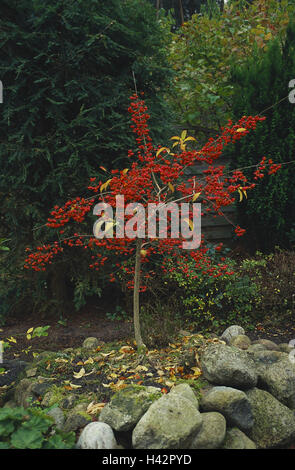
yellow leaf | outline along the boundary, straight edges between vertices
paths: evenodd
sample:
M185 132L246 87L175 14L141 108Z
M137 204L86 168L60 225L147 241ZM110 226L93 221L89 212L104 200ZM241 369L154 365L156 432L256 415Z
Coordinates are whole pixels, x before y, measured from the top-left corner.
M84 363L85 364L93 364L94 362L93 358L91 357L87 359Z
M156 153L156 157L159 157L157 156L165 150L168 152L166 153L170 153L170 149L165 147L163 147L159 149Z
M123 175L126 175L129 170L128 168L125 168L122 172Z
M72 389L77 389L83 387L80 385L76 385L72 383L70 383L71 390Z
M187 134L187 130L183 130L185 131L182 131L181 135L181 139L184 140L185 139Z
M59 358L55 359L55 362L58 363L66 363L69 361L67 359Z
M99 403L91 402L88 406L86 410L87 413L91 414L95 414L102 410L106 404L107 403Z
M148 368L144 366L140 365L138 365L135 369L135 371L148 371Z
M174 193L174 186L169 182L168 181L168 186L172 193Z
M241 202L243 198L243 193L244 195L247 199L247 194L245 190L244 190L241 186L238 190L240 197L239 203L240 202Z
M176 136L174 136L169 139L171 140L180 140L180 137Z
M196 139L194 137L190 136L189 136L184 139L185 143L187 141L196 141Z
M17 343L16 339L15 338L11 336L11 337L6 339L10 342Z
M134 348L130 346L126 345L127 346L122 346L119 350L120 353L127 353L134 352Z
M106 182L102 184L100 188L100 192L101 192L106 189L107 189L108 186L112 180L112 178L106 181Z
M172 148L176 146L177 145L179 145L179 142L175 142L174 144L173 142Z
M111 355L115 353L115 351L113 350L108 353L101 353L102 356L106 357Z
M240 128L235 131L237 132L243 132L247 130L248 129L242 128Z
M30 328L27 330L27 334L31 333L34 329L35 328Z
M194 226L193 222L189 219L184 219L185 223L186 221L189 226L192 232L194 230Z
M116 378L119 376L117 374L113 373L112 373L108 376L112 378Z
M200 376L202 374L201 370L197 367L192 367L190 368L194 371L194 375L196 376Z
M123 354L117 357L116 356L116 360L120 360L124 358L125 357L125 353L123 353Z
M166 381L164 382L166 386L169 386L170 388L175 385L174 382L168 380L164 380Z
M200 197L201 192L197 192L199 193L195 193L193 196L192 201L193 203L197 198L198 200L199 195Z
M105 189L106 189L112 180L112 178L110 179L105 182Z
M142 249L141 251L140 249L140 252L141 256L145 257L147 253L147 250Z
M31 335L29 334L26 335L26 336L29 341L31 339Z
M85 374L85 369L82 367L79 372L75 373L77 372L73 372L73 376L77 379L78 379L82 378Z

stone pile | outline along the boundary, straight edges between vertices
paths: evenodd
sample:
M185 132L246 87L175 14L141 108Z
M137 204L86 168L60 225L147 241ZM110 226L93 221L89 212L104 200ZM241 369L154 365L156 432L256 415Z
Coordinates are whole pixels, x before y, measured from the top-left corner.
M295 365L291 354L292 348L287 344L278 345L271 341L263 339L251 342L241 327L234 325L227 329L219 339L206 347L201 357L203 377L208 381L208 387L202 390L199 398L188 384L181 384L173 387L167 395L159 396L157 388L147 387L140 391L130 388L118 392L100 413L99 422L88 424L82 432L77 444L77 448L117 448L116 439L127 433L131 447L138 449L231 449L281 448L290 446L295 441ZM109 439L103 439L107 434Z
M268 448L288 448L295 443L295 377L294 348L286 344L280 344L264 339L251 342L242 327L234 325L226 329L221 337L206 343L201 352L200 361L204 386L197 392L185 382L172 387L169 393L163 395L159 388L131 385L117 392L98 414L98 421L91 422L86 412L87 404L83 403L73 407L69 404L70 412L65 419L60 408L53 408L50 412L61 430L82 430L76 444L77 449L111 449L124 448L147 449L245 449ZM50 378L39 385L33 384L27 377L16 387L14 400L17 405L24 405L27 394L40 394L40 390L34 388L43 386L45 395L42 405L46 405L46 390L50 385Z

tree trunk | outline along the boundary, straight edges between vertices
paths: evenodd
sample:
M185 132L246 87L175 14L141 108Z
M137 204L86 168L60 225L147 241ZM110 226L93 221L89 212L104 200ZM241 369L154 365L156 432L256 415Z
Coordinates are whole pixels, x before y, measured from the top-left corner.
M141 259L141 255L140 250L141 252L142 241L138 238L136 242L135 266L134 281L133 304L134 326L135 339L136 341L138 350L142 350L142 349L146 348L144 344L141 336L140 319L139 299L140 279Z
M157 0L156 5L156 17L158 20L160 5L160 0Z
M182 0L179 0L179 6L180 14L181 22L181 26L184 22L184 14L183 9Z

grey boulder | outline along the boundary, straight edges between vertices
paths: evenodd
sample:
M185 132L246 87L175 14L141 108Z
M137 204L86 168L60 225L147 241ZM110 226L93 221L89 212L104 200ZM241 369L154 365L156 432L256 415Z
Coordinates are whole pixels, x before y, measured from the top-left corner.
M295 417L293 412L274 397L266 391L255 388L246 392L246 393L251 405L254 418L254 424L250 433L249 436L256 444L260 448L271 448L285 446L292 442L295 437Z
M217 412L209 412L207 413L201 413L202 419L202 424L200 429L193 439L189 449L218 449L221 445L224 440L226 432L226 421L223 415Z
M155 399L159 399L162 395L159 389L155 387L147 387L131 386L117 392L112 398L110 402L103 408L99 416L99 421L106 423L112 427L115 431L127 431L132 429L148 409Z
M93 422L85 426L80 436L76 445L76 448L81 449L117 449L117 444L112 428L108 424L101 422Z
M220 339L226 342L227 343L229 343L232 337L239 335L245 335L245 331L241 326L237 325L232 325L226 329L221 336Z
M254 361L252 359L246 352L233 347L222 344L211 344L206 348L201 357L201 364L204 378L214 384L228 386L244 390L255 387L257 383L257 374Z
M229 425L240 429L244 431L250 431L254 424L251 406L246 394L242 391L230 387L220 386L212 388L209 392L202 397L200 405L203 410L208 411L216 411L224 415Z
M242 431L237 428L230 428L226 433L225 439L222 447L223 449L242 450L247 450L256 449L256 446L254 442L245 435Z
M180 393L173 392L163 396L152 404L139 421L133 431L132 436L132 443L134 448L139 449L177 449L188 448L193 437L200 428L202 423L202 417L197 407L190 399L186 398Z

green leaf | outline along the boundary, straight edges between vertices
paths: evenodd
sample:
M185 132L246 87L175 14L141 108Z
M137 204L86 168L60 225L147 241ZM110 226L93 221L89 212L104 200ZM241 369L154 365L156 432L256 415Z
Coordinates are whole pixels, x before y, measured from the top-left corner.
M3 421L7 420L5 419L16 420L22 420L27 413L26 412L23 407L19 407L17 408L0 408L0 422Z
M44 448L49 449L69 449L74 447L75 441L75 433L73 432L69 432L71 433L57 434L57 433L50 437L44 445Z
M44 439L41 432L32 428L30 431L22 426L16 431L16 432L12 434L11 439L11 443L14 448L23 449L33 449L42 448L43 440Z
M22 428L29 431L30 432L32 428L33 429L39 432L46 432L53 423L53 419L49 416L43 415L45 416L32 416L30 420L25 422L22 424Z
M7 442L0 442L0 449L9 449L11 448L9 443Z
M9 420L11 419L7 419L0 422L0 436L5 437L9 436L14 430L15 428L13 421Z
M45 326L43 327L36 327L33 332L32 337L33 338L35 337L48 336L48 332L46 331L51 327L49 326Z

